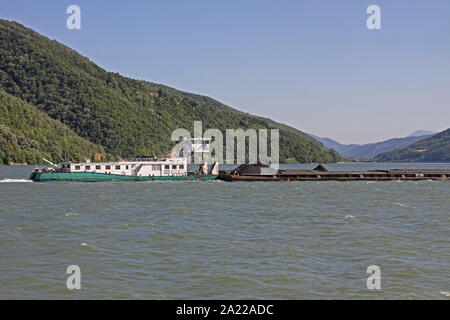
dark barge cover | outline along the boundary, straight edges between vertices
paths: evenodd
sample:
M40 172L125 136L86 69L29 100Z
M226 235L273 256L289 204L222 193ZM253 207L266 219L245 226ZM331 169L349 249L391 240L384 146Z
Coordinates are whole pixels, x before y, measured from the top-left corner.
M277 170L265 164L258 163L256 164L243 164L233 170L220 171L218 179L229 181L361 181L365 180L372 181L405 180L411 180L415 181L422 180L440 180L447 181L450 177L450 169L399 169L379 170L357 171L328 171L322 164L311 170Z

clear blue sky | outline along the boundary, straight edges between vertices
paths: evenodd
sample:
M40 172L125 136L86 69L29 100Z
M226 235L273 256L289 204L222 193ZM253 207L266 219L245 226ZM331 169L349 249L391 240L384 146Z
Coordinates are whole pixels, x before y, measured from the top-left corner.
M79 0L29 1L15 0L0 2L0 18L17 21L71 47L109 71L118 72L126 76L165 84L182 90L208 95L242 111L272 118L307 132L336 139L344 143L366 143L394 137L404 136L418 129L438 131L450 127L450 0L371 0L239 1L235 0L219 1L204 0L188 1L133 1ZM66 25L66 8L71 4L80 5L82 14L82 30L67 30ZM375 3L381 7L381 30L367 30L366 25L366 7Z

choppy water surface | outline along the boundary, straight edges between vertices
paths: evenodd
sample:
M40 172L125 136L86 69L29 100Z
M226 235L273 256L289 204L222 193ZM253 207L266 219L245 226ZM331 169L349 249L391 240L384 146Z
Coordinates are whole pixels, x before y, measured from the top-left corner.
M26 182L32 167L10 167L0 166L0 299L41 299L45 298L80 299L232 299L236 298L309 299L401 298L448 299L450 288L450 216L450 182L434 181L408 182L229 182L200 182L42 183ZM380 167L432 167L449 168L450 164L341 164L326 166L331 169L372 169ZM82 290L69 291L66 287L66 267L73 264L80 266ZM370 264L381 267L381 290L368 290L366 269Z

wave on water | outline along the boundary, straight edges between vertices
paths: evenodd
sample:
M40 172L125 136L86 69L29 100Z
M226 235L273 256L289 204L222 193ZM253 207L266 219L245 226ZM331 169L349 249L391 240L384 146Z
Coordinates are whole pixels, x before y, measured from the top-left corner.
M24 179L11 179L5 178L7 179L0 179L0 183L24 183L24 182L28 183L33 182L32 180Z
M401 207L408 208L408 206L401 203L395 202L394 205Z
M69 212L64 215L66 216L78 216L78 214L73 212Z
M394 205L397 206L410 209L414 209L417 207L411 207L407 205L397 202L395 202Z
M100 249L98 248L97 248L91 245L84 242L83 242L79 244L81 245L79 246L87 248L91 250L97 251Z

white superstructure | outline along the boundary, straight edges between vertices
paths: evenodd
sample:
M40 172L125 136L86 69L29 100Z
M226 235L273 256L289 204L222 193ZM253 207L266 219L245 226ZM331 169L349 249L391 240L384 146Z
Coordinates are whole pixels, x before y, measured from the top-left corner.
M166 159L135 159L131 161L126 161L102 163L74 163L66 164L65 167L71 171L69 172L92 172L108 174L113 174L133 176L183 176L187 175L187 158L168 158Z
M98 163L91 163L88 161L84 163L69 163L63 164L63 169L72 172L88 172L132 176L153 176L157 177L162 176L188 176L187 163L187 157L191 156L193 152L208 153L211 139L203 138L194 138L192 139L184 139L184 147L177 157L160 158L140 158L123 160L118 162ZM202 166L202 174L207 174L207 164L205 161ZM218 164L214 164L212 170L218 174Z

